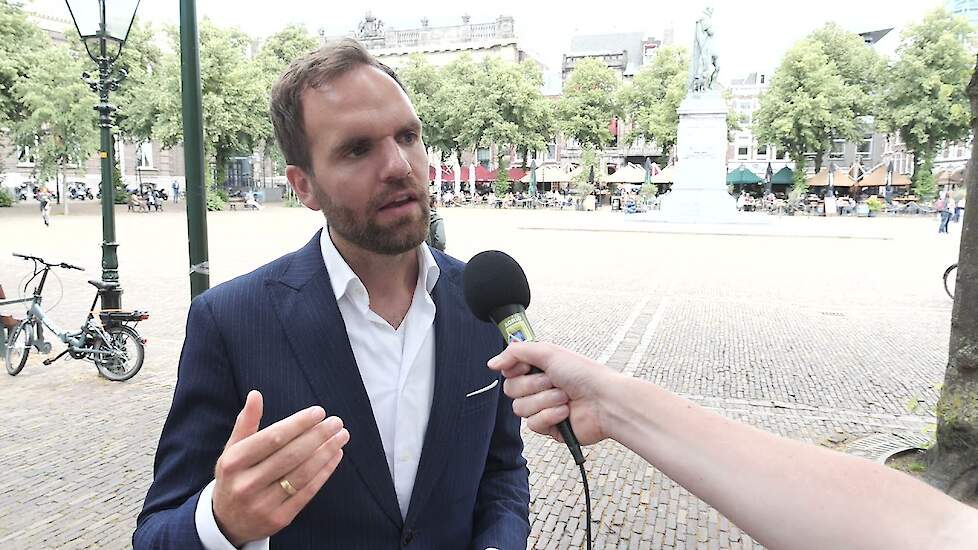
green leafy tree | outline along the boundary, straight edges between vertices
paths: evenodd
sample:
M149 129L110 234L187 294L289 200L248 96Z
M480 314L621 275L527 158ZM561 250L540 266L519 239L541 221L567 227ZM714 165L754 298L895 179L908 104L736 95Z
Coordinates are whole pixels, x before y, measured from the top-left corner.
M613 139L609 126L613 117L619 113L617 99L620 83L613 71L600 61L588 58L579 62L564 84L563 95L557 103L556 109L557 129L567 137L573 139L584 148L590 147L602 148Z
M914 153L915 170L914 175L915 193L926 198L932 198L936 191L933 187L931 172L935 155L942 143L964 139L968 135L971 116L965 91L970 74L970 54L966 44L973 30L965 19L953 16L941 8L928 14L920 23L912 25L903 33L897 59L889 69L888 85L884 93L887 107L883 117L887 129L897 132L909 150Z
M511 184L508 178L508 170L509 164L502 156L499 160L499 164L494 185L494 192L497 197L501 197L507 194L511 188Z
M829 22L809 35L812 42L820 47L823 53L830 58L845 87L845 99L849 101L853 112L858 116L876 116L881 109L882 93L882 82L886 67L885 60L857 34L843 29L835 23Z
M14 90L15 85L26 78L30 69L37 64L37 55L50 46L50 42L40 29L28 20L26 14L17 4L7 0L0 0L0 132L22 119L26 115L27 110Z
M588 146L583 149L582 153L580 169L573 179L574 187L574 193L580 200L593 192L598 184L603 180L603 171L599 167L599 160L596 150L592 147ZM590 181L592 170L594 174L594 182Z
M159 75L163 54L155 39L155 28L150 24L144 24L136 20L133 25L125 45L115 66L126 71L127 75L117 91L112 92L111 101L117 108L115 119L115 126L123 137L136 142L146 141L155 137L154 130L159 115L160 95L165 91L160 88ZM97 74L97 67L84 53L82 58L88 66L88 71L93 74ZM76 38L74 50L84 52L84 46Z
M675 46L667 46L658 51L651 62L638 72L631 83L622 87L619 100L623 111L632 128L625 138L630 143L641 137L646 143L656 143L667 156L675 145L677 140L679 118L678 109L688 91L689 56L686 48Z
M521 159L525 170L528 152L545 149L554 133L554 116L552 103L542 95L543 76L537 64L529 60L518 64L488 57L482 64L485 89L483 107L490 105L485 117L486 127L480 145L496 144L506 150L514 150Z
M820 45L807 38L795 44L785 55L773 76L770 89L761 97L760 106L755 117L757 138L760 143L770 143L787 152L795 164L795 185L800 189L805 188L805 175L806 153L816 154L816 171L820 166L821 152L826 150L833 137L855 137L857 128L856 114L852 102L847 97L845 84L832 60L823 51Z
M259 64L246 56L252 40L245 34L237 29L221 29L205 18L200 24L200 56L205 152L212 160L216 171L215 181L219 185L226 181L228 159L236 155L248 155L267 134L268 105L265 83ZM179 55L175 53L164 57L161 71L159 113L155 134L167 147L181 142L183 138L180 69ZM179 38L176 30L171 28L169 32L174 51L179 52Z
M774 74L771 90L763 96L757 117L758 141L772 143L787 151L796 164L795 176L797 188L804 191L806 155L814 155L815 171L820 170L825 155L830 148L833 139L857 139L861 133L873 130L873 119L881 110L881 82L885 64L882 58L857 35L844 30L832 22L818 29L791 48Z
M408 90L416 110L424 126L424 138L426 145L438 151L455 155L480 147L496 145L505 151L514 150L523 156L525 162L527 152L542 149L553 135L553 113L551 103L539 93L543 77L536 63L527 62L516 64L490 58L477 64L467 55L462 55L444 68L436 68L420 56L413 56L399 75Z
M423 125L423 140L427 147L443 152L455 150L456 140L450 134L447 118L451 113L439 101L452 99L451 94L441 91L447 84L445 80L445 72L429 63L423 55L415 54L410 57L407 64L399 73L399 77L406 87L417 114Z
M35 162L36 175L41 181L53 179L60 181L66 164L83 162L97 147L96 114L92 108L91 91L81 79L82 65L65 46L50 46L37 56L35 65L29 69L27 77L18 81L13 89L18 101L25 109L25 116L13 125L15 140L20 145L30 146Z
M442 153L451 153L460 161L460 152L471 150L483 143L489 123L491 106L482 104L480 100L484 92L482 88L486 81L479 65L474 62L469 55L463 54L441 69L442 76L441 81L434 94L436 127L432 133L432 146Z

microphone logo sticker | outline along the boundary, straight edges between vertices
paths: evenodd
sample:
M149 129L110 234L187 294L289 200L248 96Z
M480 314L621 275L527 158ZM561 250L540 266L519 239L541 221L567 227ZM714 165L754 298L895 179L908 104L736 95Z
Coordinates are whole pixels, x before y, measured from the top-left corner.
M505 318L499 325L503 333L507 343L520 342L535 341L535 336L524 314L518 313Z

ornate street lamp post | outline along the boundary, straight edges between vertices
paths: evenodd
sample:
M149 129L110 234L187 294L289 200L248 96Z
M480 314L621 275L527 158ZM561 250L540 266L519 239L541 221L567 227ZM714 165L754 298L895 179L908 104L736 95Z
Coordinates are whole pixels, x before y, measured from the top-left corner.
M103 231L102 256L102 277L101 302L103 310L120 309L122 289L119 284L117 250L118 244L115 240L114 204L112 175L114 150L111 128L111 114L116 108L109 103L109 92L117 90L126 73L123 69L114 74L112 66L119 56L127 38L140 0L66 0L72 19L90 57L98 65L99 73L96 79L84 72L83 77L93 91L99 93L99 102L95 108L99 114L99 124L101 132L101 145L99 154L101 162L101 192Z

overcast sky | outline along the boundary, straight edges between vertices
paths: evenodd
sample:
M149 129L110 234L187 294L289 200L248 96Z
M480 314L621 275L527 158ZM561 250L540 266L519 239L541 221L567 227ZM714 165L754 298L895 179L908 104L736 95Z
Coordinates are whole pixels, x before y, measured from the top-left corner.
M291 23L303 24L313 33L323 27L329 35L342 34L355 28L368 8L390 28L419 28L421 17L428 17L432 26L460 23L462 14L469 14L473 23L492 21L501 14L515 17L517 35L523 48L552 70L558 70L562 53L568 50L572 35L614 32L641 32L660 39L666 27L673 26L677 43L690 43L695 21L707 4L714 6L714 24L723 82L754 71L772 72L782 55L794 42L825 22L832 20L856 32L892 27L900 28L919 19L928 11L942 4L941 0L922 0L902 2L891 0L832 0L810 1L743 0L736 2L618 0L614 2L565 2L558 8L556 2L501 0L473 3L442 0L426 0L410 2L389 0L367 0L363 2L313 2L306 0L276 0L269 2L230 0L197 0L198 16L210 18L223 26L236 26L253 35L266 36ZM138 14L141 19L172 23L178 22L179 1L175 0L142 0ZM35 9L49 13L69 13L62 0L35 0Z

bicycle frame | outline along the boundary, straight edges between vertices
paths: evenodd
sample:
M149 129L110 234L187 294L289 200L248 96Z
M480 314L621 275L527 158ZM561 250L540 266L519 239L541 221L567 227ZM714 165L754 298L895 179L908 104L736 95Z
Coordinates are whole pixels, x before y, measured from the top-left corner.
M51 317L47 315L41 306L42 300L41 292L45 283L50 267L45 267L41 282L37 285L29 310L29 319L33 320L35 330L31 338L33 347L44 354L51 351L51 344L45 340L43 328L48 328L60 341L68 346L70 352L94 355L101 355L110 354L110 352L84 347L86 334L90 332L97 334L104 341L108 343L109 339L101 326L93 323L94 316L92 312L98 300L98 294L90 307L85 321L79 331L70 333L57 325Z

